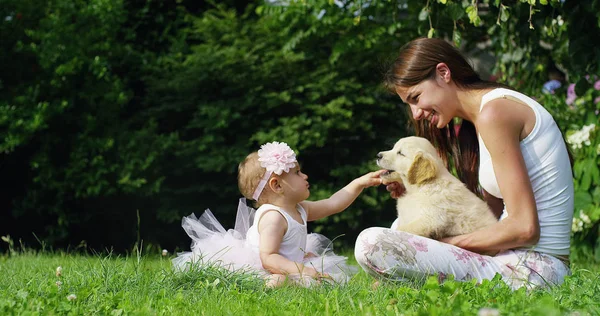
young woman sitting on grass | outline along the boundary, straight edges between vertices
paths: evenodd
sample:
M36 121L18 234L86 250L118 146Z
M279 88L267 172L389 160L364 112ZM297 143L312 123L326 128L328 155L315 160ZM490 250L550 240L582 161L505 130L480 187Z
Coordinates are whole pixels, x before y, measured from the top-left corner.
M453 274L456 280L491 279L498 273L513 288L525 286L531 288L562 283L565 276L570 274L568 262L574 203L573 181L569 153L560 131L551 115L535 100L498 83L483 81L456 48L442 39L417 39L404 46L387 76L387 84L411 109L418 136L426 137L436 146L441 156L447 161L452 157L459 176L473 192L478 193L480 184L484 199L500 220L495 224L468 234L456 236L437 241L385 228L369 228L359 235L355 249L356 259L365 271L380 278L391 280L420 279L433 274L443 276ZM387 188L396 199L404 191L399 183L392 183ZM453 125L454 118L463 119L457 136Z

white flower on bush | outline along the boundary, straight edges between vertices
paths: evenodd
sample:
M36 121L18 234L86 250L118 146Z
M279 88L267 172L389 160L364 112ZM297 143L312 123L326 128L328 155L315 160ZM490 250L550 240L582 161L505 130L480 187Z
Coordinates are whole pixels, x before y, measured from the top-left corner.
M580 215L580 217L583 223L587 225L591 224L591 221L588 215L587 215L582 211Z
M582 129L574 132L567 137L567 142L572 145L573 148L576 149L582 148L583 144L587 146L591 145L590 136L590 132L595 131L596 124L591 124L582 127Z
M558 15L557 18L552 20L552 25L554 25L558 24L558 26L562 26L564 23L564 21L560 15Z
M572 232L576 232L575 233L583 231L583 222L578 217L574 217L573 219L572 226Z
M592 226L592 222L590 218L587 214L585 214L583 210L580 210L580 213L578 217L573 217L572 230L574 232L580 232Z

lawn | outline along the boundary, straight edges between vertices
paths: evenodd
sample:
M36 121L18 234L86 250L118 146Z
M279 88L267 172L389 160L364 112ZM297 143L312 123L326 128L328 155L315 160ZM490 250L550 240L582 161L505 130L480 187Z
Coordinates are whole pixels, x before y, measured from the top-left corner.
M571 315L600 314L600 264L573 263L573 274L562 286L546 290L539 290L528 293L524 290L511 291L500 281L494 280L481 284L447 281L440 285L433 276L422 284L384 283L376 288L372 287L374 280L362 271L344 287L324 285L309 289L288 286L273 290L265 288L261 282L249 275L228 272L213 268L183 273L174 272L171 267L170 257L157 255L127 256L100 254L39 253L27 251L0 256L0 315L58 314L143 315L399 315ZM57 267L62 267L58 276Z

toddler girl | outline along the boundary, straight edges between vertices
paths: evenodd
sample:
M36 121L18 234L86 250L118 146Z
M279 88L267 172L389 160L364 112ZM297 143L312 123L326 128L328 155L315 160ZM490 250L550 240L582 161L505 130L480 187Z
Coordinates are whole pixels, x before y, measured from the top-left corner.
M227 232L208 209L198 220L193 214L183 218L182 226L192 239L192 252L183 253L172 261L177 269L184 270L191 264L215 264L231 270L257 271L264 277L269 287L276 287L284 283L286 279L305 286L324 280L344 283L357 271L346 263L347 258L333 254L330 240L319 234L307 234L307 221L313 221L343 211L354 201L364 188L381 184L380 175L384 170L369 173L354 180L327 199L316 201L307 201L309 190L308 176L301 171L294 153L286 143L273 142L262 145L260 150L247 156L238 169L238 182L241 193L247 198L254 200L259 207L256 211L246 206L245 199L240 199L235 227Z

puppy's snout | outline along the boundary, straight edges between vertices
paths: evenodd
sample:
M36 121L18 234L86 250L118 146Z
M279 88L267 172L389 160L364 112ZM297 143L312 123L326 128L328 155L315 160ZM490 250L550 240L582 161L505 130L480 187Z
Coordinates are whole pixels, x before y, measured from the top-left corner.
M383 156L381 152L379 153L378 153L376 157L377 157L378 160L382 159Z

